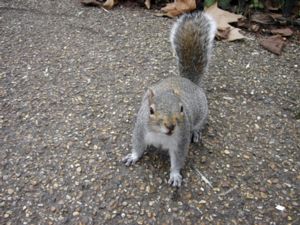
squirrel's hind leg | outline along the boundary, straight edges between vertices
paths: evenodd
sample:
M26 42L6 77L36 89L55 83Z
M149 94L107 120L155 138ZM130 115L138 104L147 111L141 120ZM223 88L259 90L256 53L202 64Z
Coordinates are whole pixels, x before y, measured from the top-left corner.
M202 135L202 131L205 127L207 124L207 114L203 119L198 122L193 128L191 135L191 143L197 143L201 142Z
M192 132L191 141L191 143L199 143L201 140L201 130L196 130Z

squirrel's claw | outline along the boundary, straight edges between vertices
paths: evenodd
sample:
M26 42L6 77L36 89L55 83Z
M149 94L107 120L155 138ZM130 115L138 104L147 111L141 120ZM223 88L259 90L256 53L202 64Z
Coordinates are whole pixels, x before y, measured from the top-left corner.
M176 172L177 173L172 173L170 174L170 178L168 182L171 186L176 187L180 187L182 182L182 175L181 177L180 173Z
M125 163L126 166L129 166L135 164L138 159L138 157L133 153L131 153L129 154L122 159L122 162Z

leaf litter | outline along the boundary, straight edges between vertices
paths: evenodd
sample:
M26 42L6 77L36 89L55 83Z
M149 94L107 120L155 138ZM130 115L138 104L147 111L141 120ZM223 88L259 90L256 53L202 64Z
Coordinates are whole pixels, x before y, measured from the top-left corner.
M241 29L246 29L257 34L266 34L271 36L261 38L259 41L260 45L267 50L279 56L286 44L286 38L291 37L294 33L292 29L286 26L284 27L278 26L287 20L280 14L272 12L270 11L278 10L278 6L272 1L267 1L266 6L269 12L257 12L251 15L248 19L241 15L224 10L218 7L218 3L211 1L204 10L216 20L217 28L216 40L233 41L247 39L244 35L240 33ZM198 4L197 0L176 0L176 1L166 4L166 6L161 8L162 13L155 13L156 16L176 17L184 13L191 12L197 8ZM118 2L118 0L106 0L103 4L98 0L80 0L81 3L86 6L95 6L107 10L111 10ZM145 0L144 4L147 9L151 8L151 0Z

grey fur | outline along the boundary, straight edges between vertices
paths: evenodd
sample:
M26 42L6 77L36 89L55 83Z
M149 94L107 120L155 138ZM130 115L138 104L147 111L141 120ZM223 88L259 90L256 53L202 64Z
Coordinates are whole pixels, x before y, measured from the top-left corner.
M171 166L169 183L174 186L181 186L182 178L179 171L183 168L189 145L192 137L195 142L199 140L203 128L206 122L208 111L207 100L204 91L200 86L201 77L207 66L211 49L215 27L210 18L203 12L184 15L175 23L171 32L171 42L177 55L180 77L173 77L163 80L149 89L144 96L142 102L141 107L138 113L132 140L132 152L123 158L123 162L128 166L135 163L143 154L149 144L168 150L170 156Z
M171 31L171 42L172 46L176 53L178 66L180 75L189 79L198 85L200 82L201 76L206 72L211 53L213 40L216 32L216 25L212 18L205 13L199 12L189 14L185 14L184 16L180 17L173 27Z

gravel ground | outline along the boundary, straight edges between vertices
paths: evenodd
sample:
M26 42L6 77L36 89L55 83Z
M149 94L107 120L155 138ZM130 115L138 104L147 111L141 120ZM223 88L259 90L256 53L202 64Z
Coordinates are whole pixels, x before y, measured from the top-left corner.
M168 76L176 76L177 71L168 39L173 20L154 16L155 11L149 11L139 7L119 6L109 12L100 9L82 7L77 0L52 1L22 0L0 0L0 95L1 101L0 132L0 224L109 224L213 224L300 224L300 152L300 120L296 118L300 111L300 47L294 42L290 42L281 56L276 56L262 49L252 36L248 41L229 43L216 43L209 74L205 78L210 110L209 124L201 145L192 145L183 171L184 183L180 189L168 187L169 165L168 156L149 152L134 167L126 168L120 161L130 150L131 134L141 97L148 86Z

